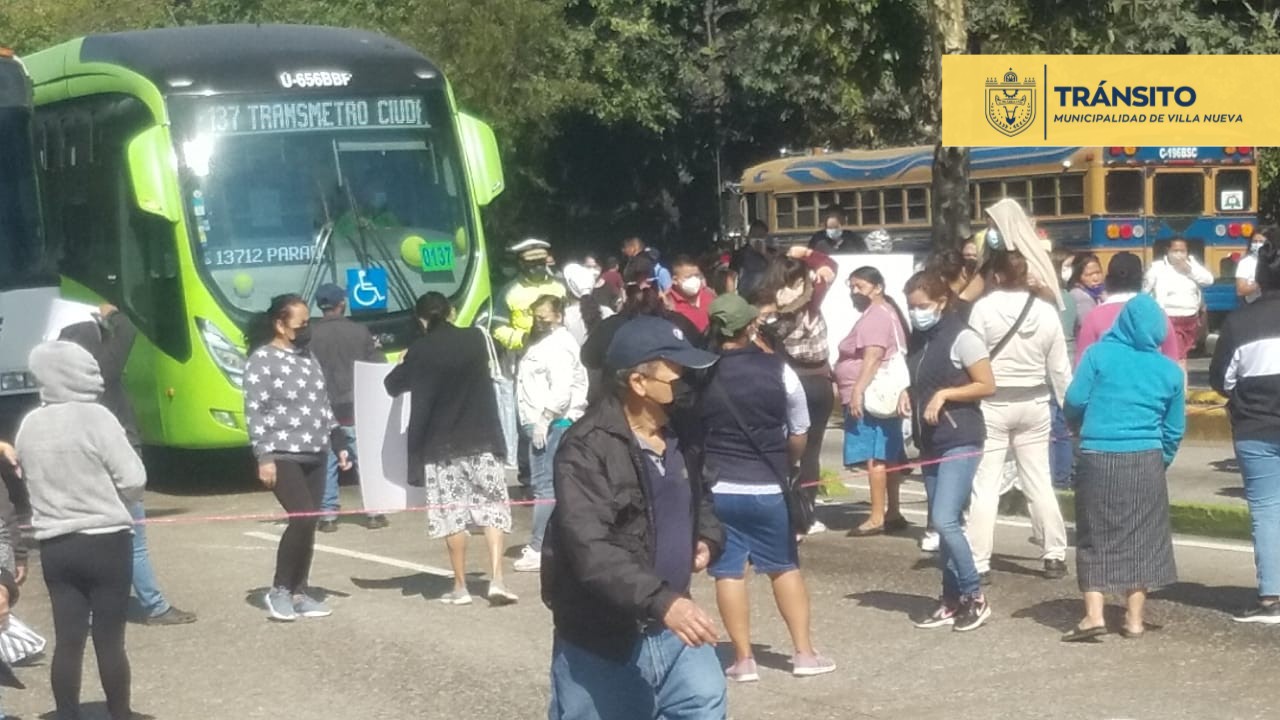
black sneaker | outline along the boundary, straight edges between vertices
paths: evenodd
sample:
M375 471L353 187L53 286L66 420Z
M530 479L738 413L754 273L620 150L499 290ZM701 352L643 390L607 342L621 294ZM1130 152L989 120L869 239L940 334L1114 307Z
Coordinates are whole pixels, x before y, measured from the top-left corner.
M320 520L316 529L320 532L325 533L335 533L338 529L338 525L336 520Z
M158 615L147 617L142 623L151 626L158 626L181 625L193 623L197 620L197 616L193 613L181 610L172 606L166 611Z
M1067 566L1064 560L1045 560L1044 565L1043 578L1053 580L1061 579L1067 576L1068 572Z
M958 632L964 632L976 630L984 624L991 615L991 610L985 598L980 597L963 600L954 620L953 631Z
M926 616L920 616L912 619L912 623L916 628L925 629L931 629L950 625L954 624L957 612L956 607L944 600L938 606L933 612Z
M993 580L991 571L986 571L979 574L981 586L989 586L992 584Z
M389 519L384 515L368 516L366 527L370 530L376 530L386 528L389 526Z
M1280 601L1270 603L1260 603L1249 609L1235 614L1232 620L1242 623L1252 623L1259 624L1280 625Z

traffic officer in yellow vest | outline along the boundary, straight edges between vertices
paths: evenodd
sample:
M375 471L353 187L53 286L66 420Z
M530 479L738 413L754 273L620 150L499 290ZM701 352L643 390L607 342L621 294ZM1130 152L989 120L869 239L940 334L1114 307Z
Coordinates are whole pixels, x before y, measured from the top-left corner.
M546 241L530 238L513 245L509 250L518 257L518 278L506 290L501 300L493 331L494 338L508 353L508 357L521 355L533 324L532 305L540 297L546 295L564 298L566 294L564 286L552 277L548 265L550 245Z

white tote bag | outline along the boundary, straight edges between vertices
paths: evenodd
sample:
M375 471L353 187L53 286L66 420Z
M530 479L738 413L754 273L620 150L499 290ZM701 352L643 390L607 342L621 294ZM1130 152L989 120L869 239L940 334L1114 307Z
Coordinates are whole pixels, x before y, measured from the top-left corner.
M899 405L901 394L910 386L910 378L905 356L905 349L900 338L900 328L895 317L894 324L894 336L896 351L894 355L881 363L865 392L863 406L865 412L877 418L893 418L899 416Z
M15 617L10 616L8 625L0 634L0 658L10 665L17 665L42 653L46 646L46 640L33 630Z

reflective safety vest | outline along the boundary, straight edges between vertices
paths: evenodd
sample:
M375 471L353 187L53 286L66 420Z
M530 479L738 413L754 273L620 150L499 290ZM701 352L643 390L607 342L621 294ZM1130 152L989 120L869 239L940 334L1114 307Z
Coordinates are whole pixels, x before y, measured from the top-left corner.
M566 295L565 287L553 278L549 277L543 281L533 282L523 278L512 284L507 290L502 299L502 306L506 309L507 322L495 325L493 332L494 339L505 348L511 351L519 351L523 349L526 338L533 325L532 305L540 296L549 295L563 299Z

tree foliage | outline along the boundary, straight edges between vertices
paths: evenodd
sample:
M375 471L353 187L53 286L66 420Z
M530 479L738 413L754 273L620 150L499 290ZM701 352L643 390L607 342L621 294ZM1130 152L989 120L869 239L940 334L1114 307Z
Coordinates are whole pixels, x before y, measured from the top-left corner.
M115 4L84 0L8 0L0 5L0 40L25 53L85 33L176 24L223 22L296 22L367 28L393 35L419 48L447 71L461 106L496 125L510 187L485 220L498 241L538 232L564 244L611 244L624 233L641 232L668 244L704 243L720 222L721 182L734 180L743 167L774 155L779 147L868 147L932 142L937 133L931 88L932 45L928 33L928 0L375 0L137 0ZM987 0L966 3L969 53L1227 53L1280 52L1279 0ZM1276 216L1280 159L1263 155L1265 213Z

